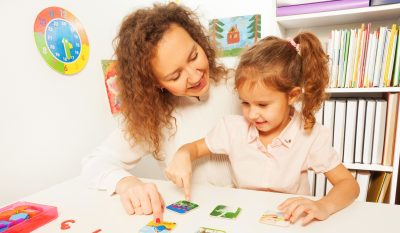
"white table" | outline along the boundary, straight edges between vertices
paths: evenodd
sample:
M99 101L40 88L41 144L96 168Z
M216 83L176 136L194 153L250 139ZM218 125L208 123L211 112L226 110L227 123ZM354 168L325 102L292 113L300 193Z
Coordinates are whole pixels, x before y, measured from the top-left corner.
M256 191L193 185L192 190L192 201L199 204L198 208L183 215L178 214L165 209L164 220L178 223L172 233L194 233L201 226L225 230L227 233L288 232L326 233L331 232L337 233L352 232L375 233L382 232L389 233L400 232L400 206L394 205L356 202L347 208L335 214L325 221L314 222L306 227L301 226L300 222L286 227L272 226L259 223L259 219L264 210L269 209L275 210L276 206L292 195ZM136 232L151 220L153 216L130 216L126 214L117 195L110 197L105 192L87 189L78 176L77 177L24 198L20 201L27 201L36 203L57 206L59 214L58 218L34 231L38 232L55 233L59 232L72 233L91 233L100 228L102 233L121 233ZM169 182L157 180L147 180L156 184L163 195L166 206L184 197L182 191ZM210 211L218 204L242 207L242 211L236 220L227 220L209 216ZM60 227L61 222L69 219L76 220L68 230L62 231Z

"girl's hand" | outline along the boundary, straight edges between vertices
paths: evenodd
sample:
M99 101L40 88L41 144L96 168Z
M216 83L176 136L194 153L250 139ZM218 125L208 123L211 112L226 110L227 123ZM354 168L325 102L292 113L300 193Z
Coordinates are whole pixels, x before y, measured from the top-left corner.
M324 220L328 218L330 214L326 206L322 203L318 201L314 201L306 198L300 197L296 197L294 198L290 198L283 202L278 207L284 214L284 218L294 224L300 217L304 216L302 223L303 226L306 225L315 219L320 220Z
M128 214L146 215L153 214L154 221L158 220L162 221L164 209L164 203L163 199L157 189L156 184L148 183L144 183L133 176L129 176L122 179L117 183L116 193L120 195L120 199L124 208Z
M168 179L174 183L177 187L182 188L184 189L185 197L186 200L190 200L191 179L192 175L192 166L189 151L180 148L174 156L171 162L165 170L165 174Z

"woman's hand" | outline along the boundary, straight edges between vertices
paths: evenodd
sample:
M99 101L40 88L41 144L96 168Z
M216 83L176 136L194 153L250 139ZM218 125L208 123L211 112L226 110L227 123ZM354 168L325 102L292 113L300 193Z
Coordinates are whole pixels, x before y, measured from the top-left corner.
M177 187L182 188L184 189L185 197L186 200L190 200L191 179L192 175L192 166L191 162L190 153L189 151L182 148L177 151L168 167L165 170L165 174L168 179L174 183Z
M296 197L294 198L290 198L285 201L278 206L278 209L284 212L284 218L294 224L299 218L304 216L302 223L302 225L306 225L315 219L320 220L324 220L328 218L330 214L328 208L322 202L318 201L314 201L306 198L300 197Z
M116 193L120 195L120 199L124 208L128 214L146 215L153 214L154 220L162 220L163 216L164 208L164 203L163 199L157 189L156 184L148 183L144 183L135 177L133 176L129 176L122 179L117 183Z

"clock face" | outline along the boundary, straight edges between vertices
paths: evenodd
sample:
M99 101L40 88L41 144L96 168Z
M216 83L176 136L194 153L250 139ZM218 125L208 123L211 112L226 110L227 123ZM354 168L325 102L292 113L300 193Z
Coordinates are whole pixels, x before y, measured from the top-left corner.
M89 54L89 45L86 33L77 18L63 8L55 7L49 7L40 12L36 19L34 27L35 41L38 49L45 61L55 70L63 74L74 74L82 70L82 68L86 65Z

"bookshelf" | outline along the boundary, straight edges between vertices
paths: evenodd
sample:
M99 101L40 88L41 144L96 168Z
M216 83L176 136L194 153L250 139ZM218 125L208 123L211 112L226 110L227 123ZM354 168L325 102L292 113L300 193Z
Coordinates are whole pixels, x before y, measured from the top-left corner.
M400 24L400 3L396 4L384 5L343 10L305 14L288 16L276 17L276 21L281 33L282 37L292 37L301 31L309 31L315 33L320 39L323 45L327 43L327 38L331 30L347 28L357 28L362 23L367 23L371 22L373 29L386 25L389 26L394 23ZM398 106L396 119L397 119L395 138L396 138L394 149L393 166L387 166L375 164L343 163L349 170L366 171L392 172L392 176L388 192L388 203L395 204L396 198L396 193L400 191L400 187L397 187L399 176L400 144L400 105ZM383 98L388 93L400 93L400 87L378 87L374 88L329 88L325 91L333 98Z

